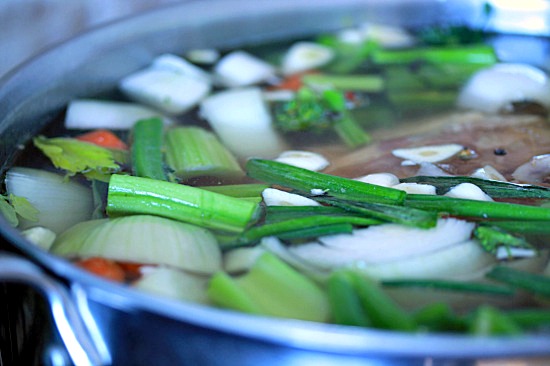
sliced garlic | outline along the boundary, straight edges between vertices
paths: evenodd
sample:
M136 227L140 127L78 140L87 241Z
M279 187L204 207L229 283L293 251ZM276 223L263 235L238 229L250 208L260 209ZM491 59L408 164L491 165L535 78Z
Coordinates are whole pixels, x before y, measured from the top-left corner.
M281 154L275 159L275 161L298 167L314 171L319 171L324 169L329 166L329 161L325 157L320 154L315 153L306 151L292 150L281 152Z
M479 187L471 183L461 183L454 187L449 190L445 195L446 196L456 198L469 199L483 201L493 201L493 199L479 188Z
M297 42L290 47L283 58L281 68L283 74L288 75L297 73L317 68L323 66L332 60L334 56L334 52L331 48L312 42Z
M424 162L434 163L445 160L453 156L462 150L464 146L457 144L446 144L444 145L438 145L426 146L411 148L396 149L392 151L392 154L397 157L411 161L418 164Z
M218 61L220 57L220 52L215 49L194 49L186 53L186 56L190 61L198 64L211 65Z
M162 54L154 59L151 65L151 67L155 69L172 71L181 74L189 76L206 83L211 84L212 78L210 74L199 67L194 65L183 58L176 55L170 54Z
M472 172L471 177L483 179L488 180L502 181L505 182L507 181L505 177L493 167L490 165L485 165L484 167L477 169L473 174Z
M235 51L226 55L218 62L214 68L214 73L220 83L225 86L230 87L237 87L248 86L269 80L275 76L275 68L268 63L244 51Z
M413 183L402 183L392 186L392 188L402 190L410 194L420 194L435 195L436 193L436 187L432 185L427 184Z
M268 206L317 206L321 205L318 202L303 196L299 195L272 188L267 188L262 192L262 196L265 204Z
M504 260L512 258L529 258L537 256L537 251L533 249L527 248L508 248L501 246L497 248L496 258L500 260Z
M375 173L355 178L353 179L359 181L366 183L387 187L391 187L400 183L399 179L396 175L389 173Z

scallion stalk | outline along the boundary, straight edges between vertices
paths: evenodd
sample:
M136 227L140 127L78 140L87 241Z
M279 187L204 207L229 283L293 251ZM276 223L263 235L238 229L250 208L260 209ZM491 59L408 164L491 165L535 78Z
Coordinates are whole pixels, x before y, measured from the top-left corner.
M337 324L356 326L371 326L371 321L364 311L360 300L355 289L355 283L353 277L346 271L337 271L330 276L327 283L327 288L329 300L332 309L333 321Z
M122 175L113 175L110 180L108 194L107 213L111 216L116 216L134 214L149 214L167 217L212 229L233 232L241 232L256 220L259 206L252 202L211 192L194 187L145 178Z
M550 220L550 208L541 207L499 202L481 201L440 196L409 194L406 199L405 206L426 210L435 211L439 213L459 216L464 217L470 217L488 219L519 220L527 221L532 220L538 221Z
M532 293L546 297L550 297L550 277L538 274L531 273L504 266L495 266L487 275L487 277L494 280L505 283L511 286L525 290Z
M406 193L399 190L365 183L346 178L315 172L286 164L270 160L256 159L250 159L247 163L246 167L247 173L252 178L272 184L276 184L285 187L291 188L304 193L310 194L312 190L322 190L329 196L363 202L382 202L400 204L405 200Z
M514 320L495 308L490 306L484 305L476 309L471 319L470 326L470 332L478 336L501 335L516 335L521 333L521 329L518 324L515 323Z
M384 79L378 75L335 75L314 73L304 75L302 79L305 84L311 87L317 86L346 91L357 91L377 93L384 91Z
M199 188L206 190L217 193L222 194L233 197L245 198L260 197L263 191L271 186L264 184L259 184L252 183L248 184L231 184L227 185L207 186L202 186Z
M513 183L482 179L478 178L461 176L445 177L447 176L416 176L399 180L404 183L414 183L429 184L435 186L438 194L444 194L451 188L462 183L470 183L476 185L493 198L534 198L541 199L550 198L550 188L541 186L517 184Z
M267 206L266 209L265 222L270 223L315 215L336 216L357 216L355 214L333 206Z
M484 283L465 282L449 280L425 279L393 279L391 280L385 280L381 282L382 287L395 288L411 287L418 288L425 288L444 291L449 291L469 293L476 293L489 295L506 296L512 296L515 292L508 287Z
M134 175L147 178L162 180L168 180L164 169L163 148L163 121L159 118L151 118L137 121L132 130L133 136L133 142L131 147L133 171Z
M482 65L492 65L498 61L497 57L493 48L487 45L467 45L469 46L446 47L438 47L414 48L398 50L378 49L372 53L372 61L376 64L380 65L397 64L407 64L420 61L439 64L454 63L466 63Z
M242 169L234 155L225 147L213 133L202 128L191 126L189 127L179 127L168 130L166 134L166 159L168 164L179 178L187 179L199 176L209 176L221 178L234 179L244 176Z

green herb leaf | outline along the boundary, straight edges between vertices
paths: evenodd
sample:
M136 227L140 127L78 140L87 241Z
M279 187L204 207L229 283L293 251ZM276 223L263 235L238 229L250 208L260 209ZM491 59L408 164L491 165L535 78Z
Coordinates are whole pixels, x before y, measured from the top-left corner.
M34 222L38 221L38 217L39 211L24 197L16 196L10 193L9 199L16 213L20 216L30 221Z
M7 197L3 196L0 196L0 213L8 222L11 226L15 227L18 225L19 221L15 210L14 207L9 204Z
M55 167L66 170L68 175L72 176L78 173L83 173L88 179L98 179L104 181L108 180L109 175L120 170L119 166L115 161L111 151L96 145L71 138L47 138L43 136L37 136L33 141L36 147L40 149L51 160Z

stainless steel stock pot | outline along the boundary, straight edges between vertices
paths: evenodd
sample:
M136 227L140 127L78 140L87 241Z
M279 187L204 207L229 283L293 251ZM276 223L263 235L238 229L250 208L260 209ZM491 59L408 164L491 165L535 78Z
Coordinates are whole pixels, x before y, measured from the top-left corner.
M475 364L478 359L544 357L550 356L550 336L527 336L515 338L478 338L456 335L410 334L251 316L218 309L153 297L97 278L33 246L0 217L3 251L0 256L0 281L6 284L20 283L44 295L49 320L56 328L56 336L64 347L48 347L40 362L52 364L185 365L332 365L385 364L400 365ZM13 161L20 147L61 111L71 98L103 94L113 89L120 78L148 64L155 55L166 52L182 52L188 49L210 47L228 48L258 42L310 35L367 21L374 21L410 27L448 23L480 25L507 34L497 46L501 56L520 61L528 55L539 65L545 66L550 54L548 40L533 42L521 35L550 35L549 2L540 1L542 8L510 9L505 1L494 1L495 11L489 22L483 15L484 2L459 0L315 0L248 1L244 0L196 0L165 7L92 30L54 48L27 62L0 80L0 173L4 173ZM5 285L5 298L10 298L11 285Z

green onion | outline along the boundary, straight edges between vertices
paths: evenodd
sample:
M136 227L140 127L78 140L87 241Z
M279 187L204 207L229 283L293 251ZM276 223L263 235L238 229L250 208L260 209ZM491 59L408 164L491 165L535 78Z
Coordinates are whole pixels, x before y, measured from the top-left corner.
M550 324L550 309L536 309L522 309L506 311L505 314L516 323L525 328L532 328L543 327L547 328Z
M495 266L487 275L487 277L494 280L505 283L516 288L520 288L529 292L546 297L550 297L550 277L538 274L529 273L512 268L503 266Z
M399 180L404 183L414 183L429 184L435 186L438 194L444 194L451 188L462 183L471 183L479 187L486 193L493 198L550 198L550 188L541 186L517 184L492 180L461 176L448 177L442 176L416 176Z
M297 218L305 217L314 215L337 216L357 216L355 213L346 211L337 207L331 206L267 206L266 211L265 222L270 223Z
M463 282L459 281L430 279L394 279L390 280L385 280L381 282L383 287L400 288L406 287L407 288L413 287L414 288L427 288L436 290L461 292L470 293L477 293L491 295L512 296L515 292L508 287L506 287L483 283Z
M328 198L316 197L312 197L320 202L344 209L344 210L379 220L417 227L424 228L430 228L436 225L438 216L437 213L408 207L398 206L380 203L356 202L352 202Z
M349 216L309 216L307 217L296 218L252 227L244 232L239 239L236 245L244 245L254 243L267 236L280 236L281 234L290 233L306 229L313 229L317 227L322 227L327 225L342 224L350 224L363 226L367 226L378 223L378 221L365 218Z
M134 214L149 214L162 216L194 224L200 226L213 229L232 232L241 232L255 220L259 209L258 205L252 202L211 192L194 187L173 183L138 177L119 175L112 175L109 185L107 211L110 216L114 216Z
M335 271L329 278L327 284L327 289L333 316L332 321L337 324L357 326L371 326L371 321L364 311L360 300L355 289L355 285L354 278L346 271Z
M225 147L213 133L202 128L198 127L177 127L167 131L166 136L166 158L168 164L178 177L184 179L188 179L199 176L210 176L229 179L236 179L242 177L244 174L238 162L231 152Z
M474 235L479 241L482 247L486 250L491 253L496 253L498 247L503 246L507 248L512 247L531 248L531 245L523 238L514 236L507 232L497 227L482 226L478 226L474 231Z
M232 278L222 272L216 273L211 279L208 290L208 294L213 303L219 306L239 310L250 313L271 316L322 322L326 321L329 315L329 304L325 294L312 280L298 272L280 260L272 254L266 252L261 255L246 274L236 278Z
M453 332L466 330L467 324L465 320L453 313L451 307L447 304L438 302L426 306L414 313L414 318L420 329L421 328L426 328L430 331L440 331Z
M321 86L322 87L346 91L381 92L384 90L384 79L378 75L340 75L318 74L305 74L302 79L305 84L311 87Z
M311 227L293 230L277 234L277 237L284 240L307 240L317 238L323 236L341 234L349 234L353 232L353 225L348 223L342 223L340 224L331 224Z
M509 232L519 233L526 234L550 234L550 226L546 220L537 221L508 220L499 221L494 220L487 223L489 225L493 226L498 227Z
M151 118L137 121L132 130L133 136L133 142L131 147L133 170L134 175L147 178L162 180L168 180L164 170L163 149L163 121L159 118Z
M251 159L247 162L246 169L248 175L257 180L290 188L309 194L314 190L322 190L328 195L333 197L354 200L362 202L381 202L401 204L405 200L406 193L399 190L365 183L341 177L315 172L275 161L259 159Z
M473 45L471 46L431 47L421 48L414 48L398 50L394 50L378 49L373 52L372 57L372 61L376 64L382 65L395 64L407 64L420 61L439 64L456 63L465 63L481 65L494 65L498 60L493 48L486 45Z
M550 220L550 208L532 206L517 204L498 202L492 202L463 199L440 196L409 194L405 202L405 206L426 210L435 211L442 214L447 214L465 217L471 217L487 219L520 220L528 221L533 220L537 221Z

